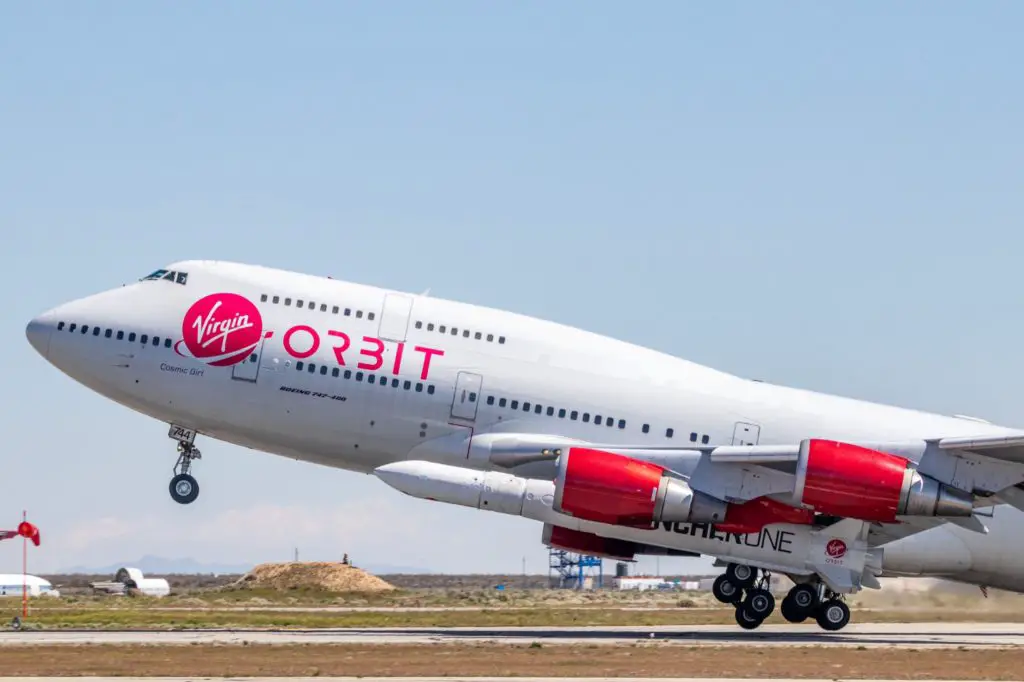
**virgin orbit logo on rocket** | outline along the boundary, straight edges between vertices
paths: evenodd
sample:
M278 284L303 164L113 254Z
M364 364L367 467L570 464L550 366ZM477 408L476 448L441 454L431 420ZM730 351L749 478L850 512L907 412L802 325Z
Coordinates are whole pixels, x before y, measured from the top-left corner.
M174 348L180 355L201 361L212 366L230 366L244 361L257 347L263 334L263 321L258 308L245 297L230 293L215 293L204 297L195 302L184 315L182 326L182 339Z
M847 553L847 545L842 539L834 538L827 543L826 548L826 553L830 559L841 559Z

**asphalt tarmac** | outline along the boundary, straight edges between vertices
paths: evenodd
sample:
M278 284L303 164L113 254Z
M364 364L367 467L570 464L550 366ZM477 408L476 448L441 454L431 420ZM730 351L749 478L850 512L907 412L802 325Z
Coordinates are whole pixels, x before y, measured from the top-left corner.
M449 676L445 677L405 677L399 678L377 677L233 677L229 678L203 677L203 682L308 682L401 682L707 682L712 679L716 682L751 682L750 678L671 678L579 677L568 678L548 677L470 677ZM74 677L75 682L195 682L196 678L174 677L149 678L145 677ZM73 678L51 677L0 677L0 682L52 682L65 681ZM770 678L775 682L845 682L845 678L832 677L819 680L804 678L795 679L781 678ZM971 682L967 680L932 680L929 682ZM883 682L882 680L867 680L858 678L855 682ZM885 682L912 682L908 680L886 679Z
M446 628L355 628L299 630L188 630L170 631L94 630L0 631L0 646L74 644L136 644L173 645L246 643L253 644L354 644L495 643L599 644L612 645L633 643L639 640L658 640L690 645L745 646L791 646L944 647L957 648L1024 647L1024 623L966 623L854 624L836 633L823 632L817 625L765 625L753 631L745 631L736 626L713 625L646 627L642 626Z

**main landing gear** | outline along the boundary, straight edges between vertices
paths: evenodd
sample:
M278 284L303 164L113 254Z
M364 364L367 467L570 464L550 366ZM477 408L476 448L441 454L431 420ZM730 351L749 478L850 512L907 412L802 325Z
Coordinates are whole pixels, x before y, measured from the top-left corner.
M736 610L735 616L738 624L745 629L755 629L770 616L775 607L775 599L769 589L770 575L763 571L759 577L758 570L742 564L729 564L725 573L717 578L713 585L713 594L720 602L734 605Z
M729 564L725 573L714 581L712 591L718 601L735 606L737 623L745 629L755 629L769 617L775 608L775 600L770 590L770 574L742 564ZM782 601L780 611L786 621L799 624L812 616L823 630L838 631L848 624L851 616L849 608L842 600L841 595L834 593L821 584L800 583L794 586Z
M169 483L169 491L172 499L180 504L189 504L197 499L199 492L199 485L195 478L189 473L191 468L192 460L201 458L201 451L194 446L195 431L172 425L168 436L178 441L177 448L179 456L173 470L175 474Z

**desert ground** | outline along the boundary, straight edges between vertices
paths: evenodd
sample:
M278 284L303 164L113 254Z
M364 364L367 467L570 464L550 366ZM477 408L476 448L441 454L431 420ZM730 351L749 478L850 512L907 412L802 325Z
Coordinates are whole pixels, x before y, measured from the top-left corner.
M526 638L520 643L346 644L87 644L4 646L0 662L0 676L38 675L315 676L475 676L512 675L693 677L931 679L964 678L983 680L1019 679L1024 647L950 647L937 649L799 643L782 649L766 646L694 645L683 640L638 640L625 644L555 644ZM374 576L345 564L265 564L242 576L167 576L173 593L165 597L93 595L88 583L109 580L110 576L47 576L61 591L61 597L34 598L20 631L124 630L373 628L377 627L652 626L735 625L733 611L705 592L549 589L546 576ZM856 623L1021 623L1024 629L1024 596L991 590L986 597L977 589L937 581L891 580L879 591L867 590L849 599ZM21 611L20 599L0 599L0 628ZM785 623L776 612L767 623Z

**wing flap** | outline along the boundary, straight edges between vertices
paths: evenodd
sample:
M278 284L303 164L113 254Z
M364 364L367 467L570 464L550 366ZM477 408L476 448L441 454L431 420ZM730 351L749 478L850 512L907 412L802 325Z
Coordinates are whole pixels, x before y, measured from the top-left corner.
M1010 463L1024 464L1024 434L1017 435L983 436L954 437L942 438L937 441L938 447L943 450L966 450L987 457Z

